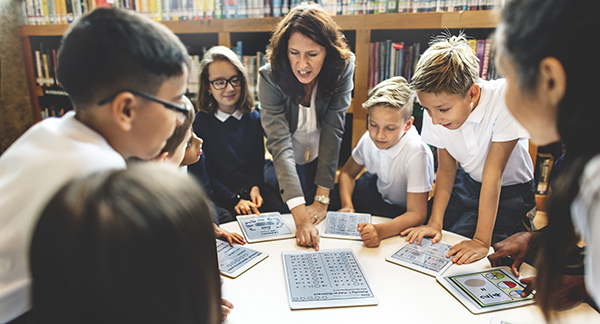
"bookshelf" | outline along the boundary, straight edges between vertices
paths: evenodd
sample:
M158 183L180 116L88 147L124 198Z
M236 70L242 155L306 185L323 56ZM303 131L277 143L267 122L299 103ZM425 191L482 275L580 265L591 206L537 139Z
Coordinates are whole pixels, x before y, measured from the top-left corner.
M366 130L366 111L361 108L361 103L366 101L368 89L369 73L369 45L372 40L373 33L392 31L400 31L410 33L428 29L434 30L433 35L438 34L445 29L456 29L465 30L469 35L469 29L487 29L489 33L497 24L499 20L499 12L494 10L480 10L476 11L440 12L394 13L359 15L334 16L333 18L349 37L349 44L356 56L355 83L354 95L348 112L353 114L352 137L353 148ZM273 26L282 18L262 18L222 19L177 21L166 21L162 23L179 35L186 44L197 35L207 38L211 45L220 45L231 47L237 39L244 38L245 33L250 33L254 35L262 33L267 41ZM19 33L21 38L26 66L26 71L30 93L34 121L39 121L42 117L38 98L44 95L43 89L36 84L35 70L32 46L41 39L58 39L67 29L69 25L24 25L19 27ZM421 52L425 50L428 39L421 39L425 43L421 48Z

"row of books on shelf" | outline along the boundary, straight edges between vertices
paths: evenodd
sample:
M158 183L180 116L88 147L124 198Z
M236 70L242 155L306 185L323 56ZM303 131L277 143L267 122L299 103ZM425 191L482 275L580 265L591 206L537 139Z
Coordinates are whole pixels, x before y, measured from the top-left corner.
M277 17L284 16L303 0L26 0L26 11L29 25L67 24L72 22L83 14L89 12L98 7L119 7L140 12L155 20L164 21L195 20L205 19ZM318 0L317 2L332 15L347 15L370 14L401 12L433 12L479 10L492 10L500 8L504 0Z
M255 101L255 105L259 104L258 103L258 97L257 93L258 89L257 87L258 71L261 66L265 64L265 56L264 52L257 51L255 55L242 55L243 41L238 41L232 49L240 58L246 70L246 73L248 78L247 82L249 91L253 96Z
M389 78L396 76L403 76L409 83L421 54L420 49L420 43L414 43L410 45L403 42L392 42L390 39L383 42L370 42L369 81L368 86L370 90L378 83ZM481 79L488 80L499 78L493 58L492 38L488 39L469 39L468 42L475 53L479 60L479 75Z
M72 109L71 103L68 99L68 95L60 86L56 77L55 69L57 49L44 48L41 42L39 48L35 50L35 64L36 82L42 89L42 97L39 102L41 109L41 115L42 119L48 117L61 116L67 111ZM243 63L247 73L249 90L257 102L257 84L258 70L264 63L264 53L259 51L254 55L242 55L243 41L238 41L232 50L237 53ZM190 71L187 86L187 93L193 102L200 87L200 67L201 55L190 55ZM207 49L203 47L203 54Z

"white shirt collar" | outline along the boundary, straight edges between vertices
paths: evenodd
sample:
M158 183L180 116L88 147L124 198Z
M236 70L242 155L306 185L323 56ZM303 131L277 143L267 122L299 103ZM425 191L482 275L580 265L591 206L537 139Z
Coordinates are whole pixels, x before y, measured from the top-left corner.
M232 116L238 120L242 120L240 119L244 116L243 115L237 108L233 114L229 114L217 109L217 110L214 115L214 116L222 122L225 122L228 118Z

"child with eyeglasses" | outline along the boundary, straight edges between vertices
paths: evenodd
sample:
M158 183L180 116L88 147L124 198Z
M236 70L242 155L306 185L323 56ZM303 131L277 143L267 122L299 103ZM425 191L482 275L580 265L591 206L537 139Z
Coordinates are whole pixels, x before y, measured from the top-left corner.
M207 51L200 64L200 87L197 98L197 102L199 111L193 124L193 130L204 142L203 147L206 171L217 205L230 211L232 215L245 214L258 214L262 211L271 211L281 209L276 206L283 205L276 192L265 184L263 171L274 173L274 169L265 164L264 133L261 125L259 112L254 109L253 94L248 90L246 70L237 55L227 47L217 46ZM199 178L203 175L201 162L189 166L188 171ZM219 221L224 222L234 220L232 219Z
M30 274L27 270L28 249L33 229L44 207L57 190L70 180L104 170L125 168L127 158L149 159L158 155L187 110L181 103L186 86L190 62L186 48L168 28L136 12L111 8L98 8L72 24L62 38L57 58L56 74L61 85L70 96L75 110L59 118L48 118L34 125L0 156L0 225L0 264L11 265L0 272L0 322L22 321L30 307Z

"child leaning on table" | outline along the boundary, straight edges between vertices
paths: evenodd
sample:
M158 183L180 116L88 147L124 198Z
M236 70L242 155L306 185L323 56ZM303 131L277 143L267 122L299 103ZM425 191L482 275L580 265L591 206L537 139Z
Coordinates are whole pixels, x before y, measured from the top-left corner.
M368 110L368 129L359 141L339 175L339 190L341 202L341 212L359 212L388 217L395 217L392 221L380 224L361 223L357 226L366 247L377 247L383 239L398 234L407 228L423 224L426 218L428 195L432 188L433 178L433 157L430 148L422 142L418 133L413 124L412 112L413 108L412 92L406 80L402 77L394 77L377 84L362 107ZM356 180L356 176L366 167L366 171Z
M195 135L192 127L195 117L195 112L192 108L186 115L186 119L182 124L177 126L174 131L172 136L168 139L166 144L161 153L155 160L172 164L182 167L198 162L203 154L202 149L203 140ZM221 228L215 223L213 223L216 237L228 241L230 245L234 243L239 244L245 244L245 240L240 234L229 232ZM214 221L218 221L220 213L227 213L229 212L213 205L215 213ZM193 106L188 98L184 97L182 101L187 105ZM205 186L202 182L201 186Z
M25 313L30 307L29 289L30 277L27 268L27 251L34 226L43 208L58 189L70 180L103 170L126 168L125 159L132 157L148 159L157 156L175 128L183 120L188 109L180 103L188 80L189 56L184 46L174 33L161 24L133 11L110 8L99 8L72 23L62 38L57 58L56 75L61 85L70 96L75 110L59 118L48 118L34 125L4 152L0 158L0 246L0 264L5 265L0 272L0 323L6 323Z
M528 134L508 111L504 99L505 79L486 81L479 78L479 66L477 57L467 42L466 36L462 32L459 36L443 35L434 40L419 60L411 85L416 92L421 104L427 112L424 116L422 138L428 144L437 147L439 159L434 200L430 220L426 225L405 230L402 234L408 234L407 240L412 243L416 239L419 244L424 236L433 236L433 242L440 241L442 228L473 239L463 241L453 246L447 256L454 255L452 261L460 264L473 262L486 256L490 246L520 230L527 230L523 223L528 220L526 215L535 205L533 166L528 150Z
M44 209L33 234L30 250L30 264L35 323L64 324L87 323L220 323L222 319L220 280L215 240L212 236L212 206L201 187L183 173L155 162L135 164L124 170L101 172L72 181L60 189Z

